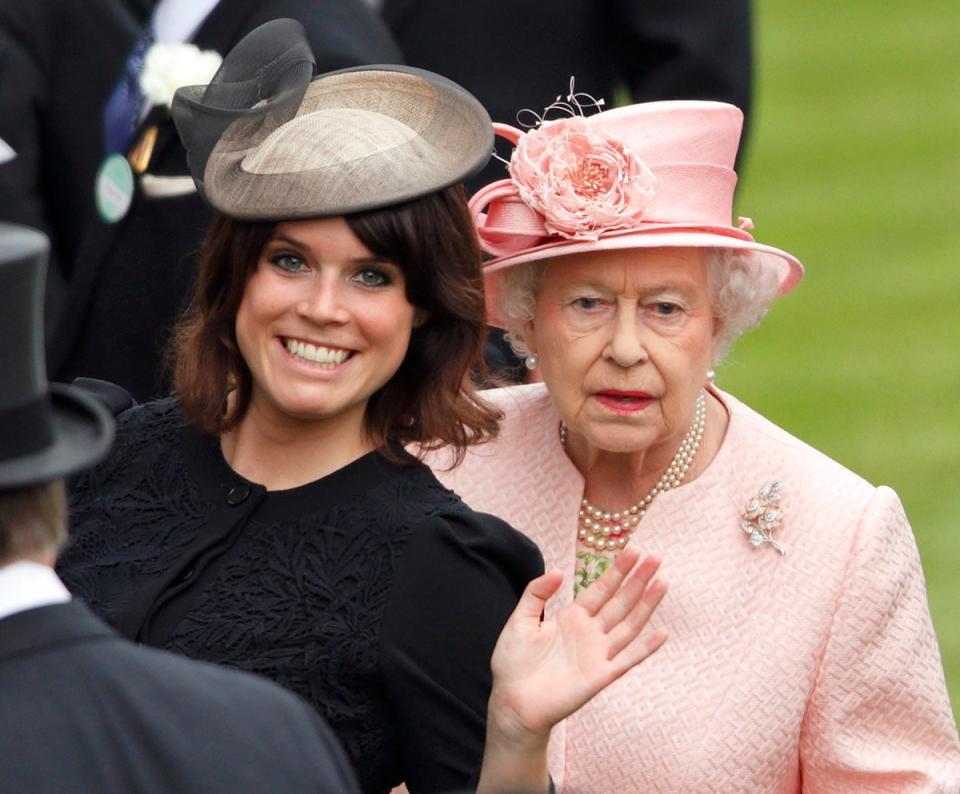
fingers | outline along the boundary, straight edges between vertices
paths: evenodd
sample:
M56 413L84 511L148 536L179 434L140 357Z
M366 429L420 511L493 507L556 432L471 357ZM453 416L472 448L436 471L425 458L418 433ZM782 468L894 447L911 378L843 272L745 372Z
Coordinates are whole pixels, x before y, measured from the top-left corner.
M667 585L663 580L655 579L644 590L641 597L635 600L631 608L616 625L611 628L607 634L608 646L608 659L612 660L620 653L638 639L643 631L652 615L661 602L667 590ZM657 632L647 632L647 638ZM636 664L639 659L631 664Z
M611 678L607 685L618 678L638 664L647 659L663 645L667 638L667 632L661 628L641 634L636 637L619 653L611 661Z
M529 582L511 616L510 620L518 619L526 622L535 621L538 625L544 608L546 601L556 593L563 579L563 573L558 570L551 570Z
M636 567L633 572L611 597L598 613L599 618L604 631L608 631L618 624L625 616L629 614L643 595L649 583L660 566L661 561L657 556L651 555L643 559Z
M639 557L639 551L633 548L626 547L617 557L612 565L593 584L581 591L575 600L576 604L587 611L590 616L596 615L617 592L623 581L634 565Z

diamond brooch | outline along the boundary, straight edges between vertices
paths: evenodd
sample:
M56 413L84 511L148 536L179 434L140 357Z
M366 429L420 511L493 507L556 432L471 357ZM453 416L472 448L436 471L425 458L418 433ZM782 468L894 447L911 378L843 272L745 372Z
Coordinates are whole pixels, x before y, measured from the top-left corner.
M779 503L785 484L778 478L762 486L757 496L749 500L743 509L739 524L740 528L747 534L750 545L756 547L768 543L782 555L786 553L784 546L774 539L773 532L779 529L783 521L784 515Z

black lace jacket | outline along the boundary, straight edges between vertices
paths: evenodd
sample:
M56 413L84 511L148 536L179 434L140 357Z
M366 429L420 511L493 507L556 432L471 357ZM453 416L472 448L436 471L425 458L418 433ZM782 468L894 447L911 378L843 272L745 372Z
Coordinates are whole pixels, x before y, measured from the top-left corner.
M59 562L59 572L70 589L128 637L190 656L264 675L302 695L325 716L346 748L365 792L385 792L403 779L413 793L468 787L479 769L490 683L489 658L500 630L527 581L542 572L542 560L534 544L497 518L471 511L422 464L396 465L374 452L320 480L295 489L269 492L234 473L224 461L217 440L186 427L176 400L168 399L133 408L120 416L117 445L108 460L73 484L71 499L72 537Z

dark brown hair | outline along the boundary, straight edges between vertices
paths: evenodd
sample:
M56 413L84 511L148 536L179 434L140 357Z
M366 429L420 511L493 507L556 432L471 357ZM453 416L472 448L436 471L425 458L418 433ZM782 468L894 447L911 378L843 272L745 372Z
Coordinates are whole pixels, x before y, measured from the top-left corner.
M425 313L424 323L413 329L407 354L394 376L370 398L365 415L365 430L379 449L392 457L387 442L419 443L425 450L450 445L459 461L466 447L494 437L501 414L478 396L471 376L486 376L482 356L486 332L480 254L462 187L458 186L396 206L344 216L352 231L372 253L396 263L404 273L407 300ZM199 274L192 301L174 332L172 350L175 383L187 421L206 433L219 434L235 426L249 406L252 388L251 375L236 343L235 322L245 287L274 228L274 223L237 221L216 213L201 250Z
M59 479L37 485L15 488L0 488L0 564L5 564L16 560L35 556L54 555L66 539L67 531L67 512L64 483Z

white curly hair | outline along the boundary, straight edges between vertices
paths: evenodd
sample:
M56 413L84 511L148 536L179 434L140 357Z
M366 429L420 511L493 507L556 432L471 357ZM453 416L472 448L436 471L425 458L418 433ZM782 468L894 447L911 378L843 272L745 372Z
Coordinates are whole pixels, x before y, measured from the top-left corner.
M751 252L720 248L703 249L708 268L713 312L719 327L718 343L713 364L718 364L725 356L740 335L759 324L777 294L779 281L775 272L761 263ZM523 336L523 325L534 316L537 293L551 261L547 260L509 268L500 278L500 315L506 326L506 337L514 350L521 358L530 354Z

